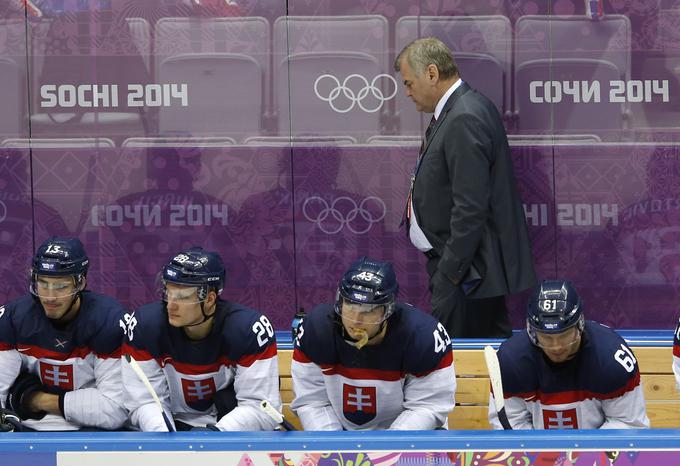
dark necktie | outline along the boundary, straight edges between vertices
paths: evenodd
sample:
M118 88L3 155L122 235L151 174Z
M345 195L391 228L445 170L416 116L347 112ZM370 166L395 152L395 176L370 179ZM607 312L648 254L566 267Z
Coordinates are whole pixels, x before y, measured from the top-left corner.
M424 150L429 139L432 131L436 123L436 120L433 114L425 133L425 137L422 141L414 172L412 176L408 196L400 224L400 226L406 224L407 226L406 233L408 237L408 225L410 225L411 207L411 201L415 177L422 159Z
M434 127L436 123L436 119L435 119L434 115L433 115L427 128L425 133L425 137L422 141L421 143L420 154L422 154L426 145L429 140L432 130Z

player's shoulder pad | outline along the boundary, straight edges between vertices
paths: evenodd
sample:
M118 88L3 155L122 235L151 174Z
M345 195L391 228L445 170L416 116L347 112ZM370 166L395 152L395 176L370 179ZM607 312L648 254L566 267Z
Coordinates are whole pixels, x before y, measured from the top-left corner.
M430 315L406 303L398 302L394 313L390 318L387 324L390 337L385 339L382 344L395 345L393 350L394 354L403 354L403 369L407 372L413 374L422 374L433 370L439 366L444 358L449 357L451 350L451 341L443 325Z
M157 340L158 335L166 328L167 318L167 314L164 310L161 301L155 302L143 305L133 312L125 312L118 323L118 327L125 330L127 343L137 347L143 347L145 342Z
M270 320L263 314L256 310L240 304L226 301L219 301L217 312L225 314L221 322L222 327L220 330L223 347L228 349L230 359L238 360L243 356L261 353L271 346L276 344L275 332Z
M501 371L501 376L503 383L504 392L509 393L520 393L533 391L538 384L537 377L537 368L542 366L541 361L543 357L542 351L533 344L526 332L519 332L514 334L500 345L497 354Z
M16 329L21 328L21 322L25 321L30 323L35 321L35 315L31 308L33 304L33 300L31 296L27 295L14 300L0 306L0 345L7 346L13 346L16 342Z
M120 347L124 339L124 333L120 322L126 312L123 306L115 299L109 296L90 291L84 291L81 296L82 302L81 306L82 320L78 321L78 331L90 340L86 342L96 353L103 354L115 353Z
M26 294L1 306L0 307L0 344L4 347L11 347L16 344L18 340L25 336L25 332L34 332L36 328L41 329L45 320L43 310L31 294Z
M593 390L602 393L612 392L628 384L630 380L636 378L639 373L637 361L633 352L622 337L611 328L593 321L586 321L585 331L587 340L582 349L584 353L581 357L584 363L590 366L589 370L599 375L591 381L594 385Z
M298 337L295 340L295 348L300 350L311 360L316 362L325 361L334 350L335 346L335 339L338 335L336 326L334 305L330 304L321 304L316 306L307 313L303 319Z
M126 311L122 304L114 298L106 295L87 290L82 293L82 310L84 310L88 319L94 322L108 322L118 320Z
M36 306L34 299L31 294L26 294L19 297L0 306L0 318L13 319L20 319L24 316L29 316L33 311L34 306Z

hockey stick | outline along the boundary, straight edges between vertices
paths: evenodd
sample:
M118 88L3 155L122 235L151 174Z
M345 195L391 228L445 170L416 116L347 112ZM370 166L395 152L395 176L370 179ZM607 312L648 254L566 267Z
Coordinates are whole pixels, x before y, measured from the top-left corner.
M152 397L154 401L159 408L166 426L170 432L174 432L175 430L174 426L170 421L166 413L163 408L159 398L149 381L147 377L135 359L129 354L125 354L124 356L126 360L135 373L138 377L143 383L148 392Z
M272 419L280 426L287 431L293 431L298 430L293 426L284 418L282 414L275 409L267 400L262 400L260 403L261 410L265 413Z
M500 423L505 430L512 430L512 428L507 417L504 404L504 398L500 366L496 352L492 347L487 345L484 349L484 356L489 375L494 402Z

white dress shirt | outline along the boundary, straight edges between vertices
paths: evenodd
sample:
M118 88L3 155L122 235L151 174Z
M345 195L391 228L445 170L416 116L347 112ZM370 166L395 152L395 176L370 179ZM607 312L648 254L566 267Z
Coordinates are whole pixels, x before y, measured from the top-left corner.
M411 215L409 225L409 237L413 245L419 250L423 252L427 252L433 248L432 244L429 242L421 228L419 227L411 195L409 199ZM435 120L438 120L443 108L451 95L462 83L462 79L458 79L446 92L440 99L436 105L434 114ZM423 156L424 154L418 155Z

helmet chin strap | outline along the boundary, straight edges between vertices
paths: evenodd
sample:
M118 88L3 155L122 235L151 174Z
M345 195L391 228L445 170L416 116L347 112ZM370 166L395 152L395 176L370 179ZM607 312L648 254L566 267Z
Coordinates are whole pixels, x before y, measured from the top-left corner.
M201 311L203 318L201 321L193 324L189 324L182 326L185 327L192 327L200 325L204 323L210 319L214 318L215 314L215 312L209 315L208 316L205 312L205 302L201 300L200 305ZM216 307L216 304L212 307Z
M54 319L57 323L68 322L72 317L70 315L73 310L75 305L79 300L81 296L81 291L83 290L80 290L74 294L71 303L67 312L58 319Z

